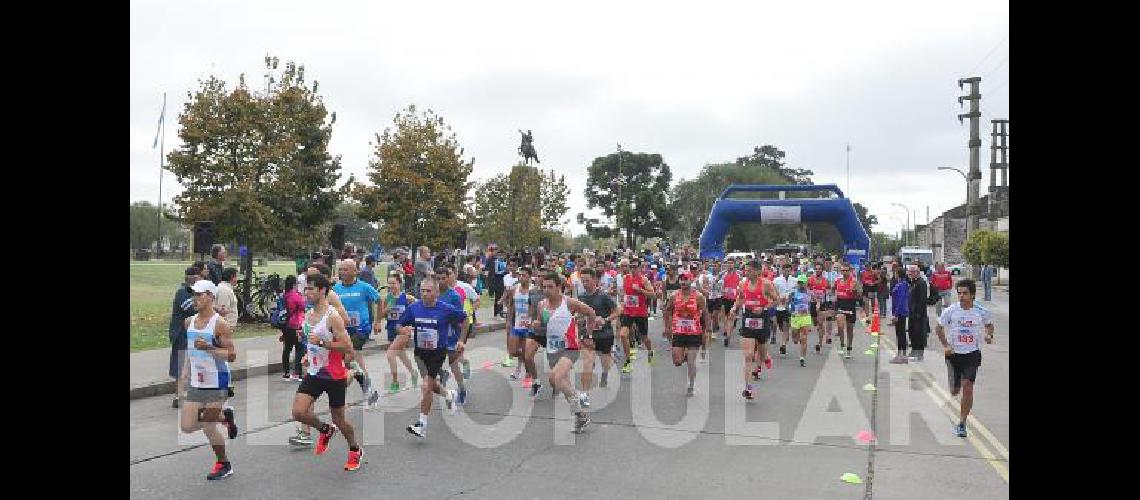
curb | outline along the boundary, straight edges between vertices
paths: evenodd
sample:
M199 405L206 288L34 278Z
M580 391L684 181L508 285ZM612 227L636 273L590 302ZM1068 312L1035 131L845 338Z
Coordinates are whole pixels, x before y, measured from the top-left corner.
M171 380L130 388L130 399L132 400L174 393L176 384ZM231 380L237 381L249 378L251 369L254 375L263 375L282 372L282 363L278 361L266 365L238 368L231 371ZM475 334L487 333L504 329L506 323L493 323L480 325L473 330ZM366 353L380 351L386 351L388 344L381 345L371 344L364 347L361 351Z

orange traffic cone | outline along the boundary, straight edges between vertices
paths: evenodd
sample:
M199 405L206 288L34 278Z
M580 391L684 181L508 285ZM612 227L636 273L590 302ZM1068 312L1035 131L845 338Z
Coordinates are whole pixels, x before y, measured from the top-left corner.
M880 317L878 308L877 301L872 302L872 318L870 332L870 336L878 336L881 332Z

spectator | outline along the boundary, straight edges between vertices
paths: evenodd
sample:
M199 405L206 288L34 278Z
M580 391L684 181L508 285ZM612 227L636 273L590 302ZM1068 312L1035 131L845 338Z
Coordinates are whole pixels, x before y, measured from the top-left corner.
M922 361L926 344L926 337L929 330L927 311L928 285L917 265L910 265L907 271L907 276L909 283L908 291L909 295L907 329L909 336L911 352L910 358L917 361Z
M186 325L185 320L196 314L191 286L197 281L201 280L202 271L200 267L190 266L184 270L184 281L177 290L173 300L171 316L168 331L168 335L171 346L168 375L176 381L176 389L172 407L177 409L180 405L179 396L184 397L186 392L185 381L181 379L182 364L185 360L187 347Z
M907 333L907 318L909 314L909 285L906 279L897 279L892 289L891 303L892 307L892 318L890 325L895 326L896 339L898 349L896 357L889 361L893 364L905 364L909 362L906 353L908 344Z
M365 282L373 286L373 288L379 289L377 280L374 273L375 259L372 255L364 256L364 265L358 277L361 281Z
M296 288L297 278L293 276L286 276L284 283L285 290L284 301L287 314L285 325L282 329L281 340L283 344L282 362L283 378L300 382L302 373L301 360L305 350L303 339L298 333L302 326L306 302L303 296ZM294 351L294 362L290 363L290 351Z
M225 262L227 255L226 248L220 244L214 244L211 249L211 260L207 265L209 279L217 286L222 280L222 272L225 267Z
M984 264L981 272L984 288L984 300L988 302L991 301L992 296L991 295L992 281L996 274L996 268L989 264Z
M218 284L216 297L214 305L215 311L222 316L231 327L236 330L238 322L239 305L233 287L237 282L237 269L232 267L224 269L221 273L221 282Z
M486 255L486 261L484 269L484 276L493 300L493 317L504 317L504 309L501 300L505 290L504 278L508 273L508 265L504 258L504 256L500 255L498 246L492 243L487 246Z
M420 246L414 266L414 280L413 287L408 291L413 291L419 297L419 285L423 279L432 274L433 268L430 249L426 246Z

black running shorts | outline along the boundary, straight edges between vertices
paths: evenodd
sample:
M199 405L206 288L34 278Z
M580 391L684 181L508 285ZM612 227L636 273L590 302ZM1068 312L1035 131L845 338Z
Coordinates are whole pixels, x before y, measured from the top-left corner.
M321 378L306 374L297 390L297 393L311 396L314 400L319 399L322 393L327 393L329 397L329 408L341 408L345 406L347 385L345 380L340 380Z

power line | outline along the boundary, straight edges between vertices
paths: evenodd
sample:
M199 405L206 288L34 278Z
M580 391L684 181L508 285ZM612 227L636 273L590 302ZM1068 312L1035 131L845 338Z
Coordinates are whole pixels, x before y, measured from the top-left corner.
M998 42L976 66L966 74L971 74L979 68L1008 38L1008 33L1002 40Z
M1008 61L1009 55L1007 54L1003 59L999 65L988 71L982 76L983 80L995 72L1001 69Z

